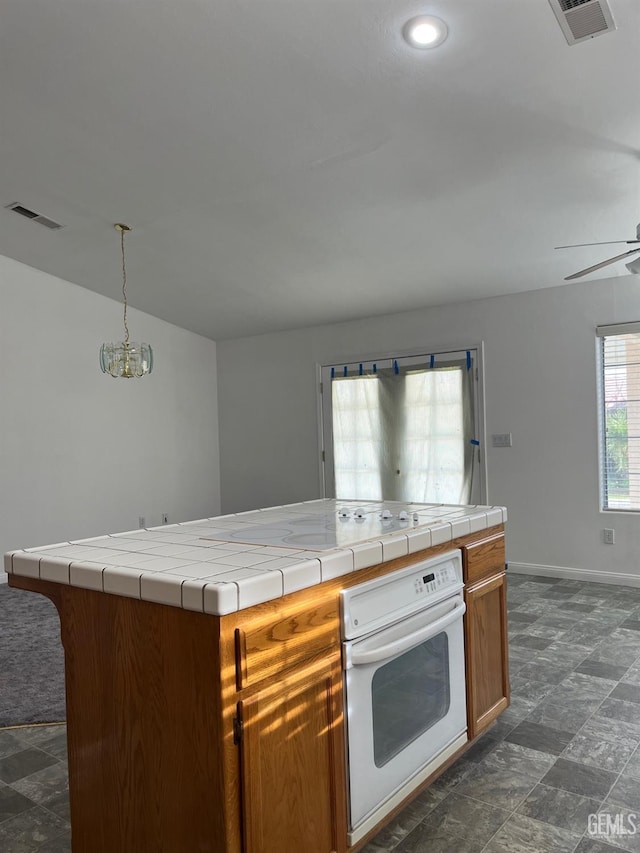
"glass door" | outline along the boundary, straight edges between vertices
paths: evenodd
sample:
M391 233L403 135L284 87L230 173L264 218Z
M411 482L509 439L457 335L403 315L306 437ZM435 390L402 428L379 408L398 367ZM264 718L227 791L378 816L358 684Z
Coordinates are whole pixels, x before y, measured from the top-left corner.
M474 504L484 502L484 471L480 451L483 429L479 390L478 349L322 367L322 439L324 496L358 500L389 500L426 503Z

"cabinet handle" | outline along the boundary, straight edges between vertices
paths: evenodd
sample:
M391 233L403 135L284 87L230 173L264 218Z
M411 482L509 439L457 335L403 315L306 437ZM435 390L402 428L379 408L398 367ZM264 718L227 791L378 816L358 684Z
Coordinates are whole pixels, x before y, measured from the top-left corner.
M234 744L238 745L242 742L243 734L243 721L238 717L233 717L233 730Z

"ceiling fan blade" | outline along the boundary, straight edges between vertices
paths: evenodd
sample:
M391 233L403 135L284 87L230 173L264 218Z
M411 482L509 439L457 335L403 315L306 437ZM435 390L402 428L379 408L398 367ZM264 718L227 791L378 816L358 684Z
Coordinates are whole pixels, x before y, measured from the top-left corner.
M640 243L640 238L634 240L612 241L607 241L594 243L578 244L567 245L565 246L553 247L556 249L562 249L580 247L585 247L602 245L623 244L631 244Z
M640 248L636 249L633 249L582 270L569 276L565 277L566 281L572 280L578 278L607 266L630 255L640 252Z

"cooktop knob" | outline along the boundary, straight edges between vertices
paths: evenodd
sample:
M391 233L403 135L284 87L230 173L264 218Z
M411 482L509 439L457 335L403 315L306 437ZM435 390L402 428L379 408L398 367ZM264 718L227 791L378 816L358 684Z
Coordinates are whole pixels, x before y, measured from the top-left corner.
M392 516L392 512L388 509L383 509L381 513L381 518L384 519L390 519L394 516Z
M361 519L365 517L365 512L363 508L356 508L355 513L354 512L355 517Z
M408 520L408 514L406 510L401 510L398 516L399 520L404 521Z
M348 518L350 514L348 509L343 507L339 511L338 515L342 518Z

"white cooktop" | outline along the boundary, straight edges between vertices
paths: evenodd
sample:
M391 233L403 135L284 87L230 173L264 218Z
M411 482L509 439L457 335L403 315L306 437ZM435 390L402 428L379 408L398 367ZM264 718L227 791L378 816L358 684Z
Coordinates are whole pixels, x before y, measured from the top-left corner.
M468 509L457 506L393 502L375 503L331 500L307 505L304 512L296 513L288 509L286 514L275 510L264 510L246 513L236 516L237 521L242 521L241 529L226 532L225 539L244 543L315 551L332 550L372 540L390 534L408 531L430 522L442 521L468 514Z

